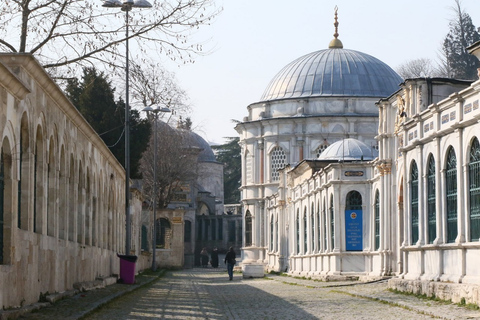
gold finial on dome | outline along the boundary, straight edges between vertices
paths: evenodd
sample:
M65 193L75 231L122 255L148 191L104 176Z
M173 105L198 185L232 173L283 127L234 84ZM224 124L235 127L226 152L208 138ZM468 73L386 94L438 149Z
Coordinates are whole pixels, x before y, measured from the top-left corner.
M329 46L329 48L343 48L343 44L342 43L338 38L339 34L338 33L338 24L339 26L337 15L338 8L339 7L335 6L335 20L334 24L335 28L334 39L330 41Z

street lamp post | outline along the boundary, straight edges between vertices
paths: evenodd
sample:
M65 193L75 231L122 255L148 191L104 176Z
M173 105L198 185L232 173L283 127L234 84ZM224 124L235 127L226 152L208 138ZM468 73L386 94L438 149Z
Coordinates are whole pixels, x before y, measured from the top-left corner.
M119 8L126 13L125 21L126 27L126 63L125 70L126 76L125 121L125 204L126 226L126 239L125 254L130 255L131 233L131 220L129 204L130 188L130 117L129 94L129 11L133 8L149 8L153 6L146 0L123 0L123 2L119 0L105 0L102 6L105 7L112 7Z
M142 111L146 112L149 119L153 113L154 129L154 146L153 169L153 186L152 190L153 200L153 222L152 245L152 268L151 266L152 271L156 271L156 209L157 205L156 201L157 197L157 192L156 187L157 183L156 179L157 157L157 128L158 116L160 112L168 113L172 111L167 107L163 107L161 108L157 107L154 109L151 107L145 107Z

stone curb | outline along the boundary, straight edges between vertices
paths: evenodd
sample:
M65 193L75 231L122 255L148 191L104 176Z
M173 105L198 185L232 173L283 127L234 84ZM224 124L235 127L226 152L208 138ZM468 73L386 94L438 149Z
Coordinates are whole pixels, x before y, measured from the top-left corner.
M86 316L92 313L109 302L128 293L129 293L147 285L157 280L165 274L166 270L160 270L156 276L142 276L146 279L140 283L136 283L132 285L124 288L125 290L117 292L97 301L95 304L91 305L89 309L84 311L77 314L76 319L82 319ZM136 279L139 277L138 275Z
M117 283L110 280L101 279L104 281L98 281L100 280L78 284L76 284L77 289L59 293L52 294L45 297L48 302L41 302L15 309L10 310L0 311L0 320L9 320L16 319L38 310L49 307L50 308L55 308L55 303L61 300L72 298L76 295L88 291L98 291L98 294L101 295L101 291L110 285L114 285ZM154 274L138 274L135 278L137 283L130 285L124 285L116 292L108 294L98 300L94 303L89 304L84 310L77 312L74 316L75 319L81 319L112 300L149 284L157 280L165 274L166 270L161 269ZM72 299L72 303L77 303L77 302ZM103 285L99 283L103 282Z

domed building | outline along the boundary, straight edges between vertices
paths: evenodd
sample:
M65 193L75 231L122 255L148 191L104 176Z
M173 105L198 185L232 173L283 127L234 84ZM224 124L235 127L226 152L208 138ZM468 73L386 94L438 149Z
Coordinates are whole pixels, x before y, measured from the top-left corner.
M277 271L288 267L287 258L291 253L293 243L283 244L284 248L273 248L276 237L287 237L288 229L293 230L292 221L286 220L285 205L285 190L279 187L282 182L282 170L288 165L294 167L301 162L319 158L324 150L334 143L346 139L354 139L369 149L377 150L377 143L375 137L378 131L378 109L375 103L381 98L387 97L396 91L402 80L388 65L368 54L344 48L335 31L335 37L326 49L305 55L288 64L271 80L260 100L247 106L248 114L235 128L239 134L242 151L242 176L241 187L242 203L245 217L244 226L243 263L245 276L257 276L266 265ZM270 211L272 196L281 202L274 205L282 209ZM276 231L270 232L271 225ZM312 209L308 206L309 215Z

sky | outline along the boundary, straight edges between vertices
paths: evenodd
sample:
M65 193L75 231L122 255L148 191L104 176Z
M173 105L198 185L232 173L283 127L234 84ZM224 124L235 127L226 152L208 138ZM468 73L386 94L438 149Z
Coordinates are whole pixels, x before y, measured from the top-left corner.
M376 57L394 69L410 59L427 58L437 62L442 42L449 30L449 21L455 15L451 8L455 0L335 0L218 0L217 4L223 7L223 11L210 26L203 27L192 36L193 41L203 42L208 55L198 56L194 64L178 66L168 61L164 61L165 68L175 73L178 83L187 93L193 111L191 115L194 130L212 145L226 143L225 137L238 137L232 119L242 121L247 114L247 106L259 101L270 80L285 66L297 58L315 51L326 49L333 38L334 8L338 5L339 37L345 48L360 51ZM462 8L470 15L475 26L480 27L480 0L461 0Z

